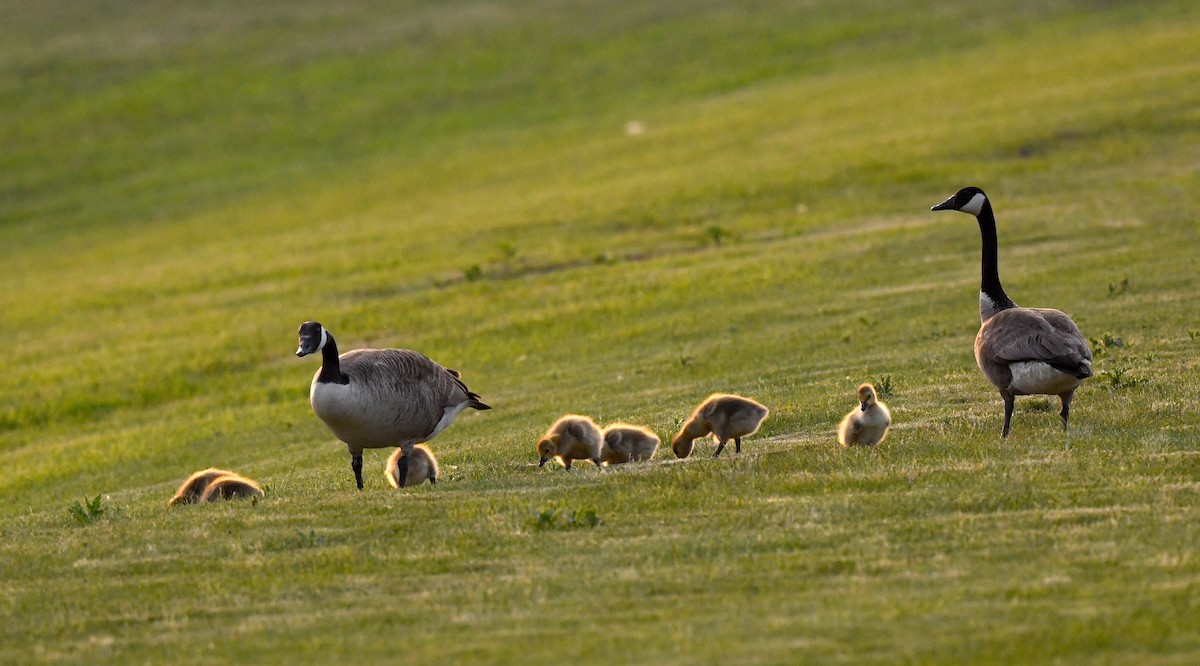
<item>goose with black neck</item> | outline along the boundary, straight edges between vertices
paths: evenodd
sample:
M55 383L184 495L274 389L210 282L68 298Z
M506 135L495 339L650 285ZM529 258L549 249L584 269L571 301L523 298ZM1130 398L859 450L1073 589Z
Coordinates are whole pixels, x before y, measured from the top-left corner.
M417 352L403 349L355 349L339 355L335 338L318 322L310 321L299 326L298 358L321 351L323 363L311 382L310 401L313 410L335 436L347 445L358 490L363 490L362 455L364 449L399 447L406 453L398 470L399 486L405 486L410 456L415 445L429 440L448 427L464 409L486 410L491 408L467 388L457 371L446 368Z
M979 187L965 187L930 210L955 210L976 216L982 240L981 280L979 308L981 324L974 346L977 363L983 373L998 389L1004 402L1003 438L1009 434L1016 395L1056 395L1060 400L1060 414L1064 431L1068 427L1070 408L1075 391L1084 379L1092 376L1090 346L1073 320L1066 314L1056 309L1019 307L1004 291L998 272L998 246L996 222L991 202Z

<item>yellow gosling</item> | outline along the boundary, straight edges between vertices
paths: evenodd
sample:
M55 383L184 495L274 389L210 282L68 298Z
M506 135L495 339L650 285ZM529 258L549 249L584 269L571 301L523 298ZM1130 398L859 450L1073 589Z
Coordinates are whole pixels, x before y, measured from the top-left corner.
M660 439L657 435L645 428L623 423L613 423L604 429L602 435L601 461L610 465L620 464L637 461L647 461L653 457L660 443Z
M769 414L769 409L756 401L741 396L717 393L710 396L699 405L672 441L672 450L678 458L687 458L692 452L694 438L712 434L718 445L713 457L718 457L728 441L732 439L735 444L735 451L741 453L741 438L754 434Z
M870 383L862 383L857 390L857 397L861 405L845 415L838 428L838 441L843 446L873 446L883 441L886 436L891 423L890 412L885 404L878 401L875 389Z
M409 469L404 486L414 486L419 485L428 479L431 484L436 484L439 471L438 464L431 450L424 443L414 446L408 462ZM385 473L388 483L395 488L400 488L399 479L399 467L401 460L405 455L402 448L397 448L389 458L386 464Z
M567 470L571 469L572 460L590 460L598 466L601 462L602 433L593 420L585 416L569 414L558 419L538 442L536 448L540 458L538 466L543 466L549 459L558 457Z

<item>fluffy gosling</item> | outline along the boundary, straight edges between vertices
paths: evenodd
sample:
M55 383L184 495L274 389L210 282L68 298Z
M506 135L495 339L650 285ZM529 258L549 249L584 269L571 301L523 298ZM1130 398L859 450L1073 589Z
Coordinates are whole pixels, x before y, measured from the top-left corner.
M653 457L660 443L660 438L655 434L647 429L638 426L622 423L613 423L604 429L602 435L601 461L611 465L627 463L633 461L647 461Z
M404 485L405 487L419 485L428 479L431 484L436 484L439 471L438 464L431 450L424 443L414 446L408 462L409 470ZM398 448L391 455L387 461L385 469L385 475L390 485L395 488L400 488L399 477L399 465L405 454L402 448Z
M876 391L871 383L863 383L857 389L857 396L861 406L845 415L838 428L838 442L845 447L856 445L867 446L874 446L886 437L891 421L890 412L885 404L877 400Z
M235 475L233 472L216 468L209 468L194 473L181 485L174 496L169 500L168 505L172 506L182 504L189 504L198 502L206 489L212 481L222 476Z
M569 471L573 460L590 460L599 467L601 463L602 433L593 420L585 416L569 414L558 419L538 442L536 448L540 458L538 466L543 466L551 458L558 457Z
M717 393L710 396L699 405L672 441L672 450L678 458L686 458L693 452L693 439L710 434L719 443L713 457L718 457L729 440L733 438L736 452L741 453L741 438L754 434L769 414L768 408L751 399L735 395Z
M202 503L241 498L260 497L264 495L260 487L251 479L235 474L228 474L214 479L206 488L199 500Z

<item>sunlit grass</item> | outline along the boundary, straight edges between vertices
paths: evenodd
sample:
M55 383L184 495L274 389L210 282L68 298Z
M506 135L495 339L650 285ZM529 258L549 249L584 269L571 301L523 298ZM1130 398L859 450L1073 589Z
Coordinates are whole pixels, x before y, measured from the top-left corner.
M1195 302L1200 68L1190 3L909 3L602 5L564 3L348 4L87 5L0 5L0 261L0 303L7 356L0 379L0 661L94 663L245 660L480 662L1178 662L1194 662L1200 647L1196 558L1200 414L1190 382L1200 368ZM443 468L439 484L392 492L382 477L387 450L366 452L366 492L355 492L346 452L311 413L306 395L316 362L294 357L296 326L312 318L327 325L343 347L408 346L457 369L495 410L466 414L431 443ZM1046 399L1019 399L1011 437L1000 441L1001 399L974 367L979 237L969 217L931 215L927 208L966 183L987 188L999 216L1002 278L1019 304L1066 309L1094 341L1097 374L1076 396L1069 435ZM536 467L535 439L562 412L644 424L667 438L701 398L716 390L749 394L773 410L741 455L675 461L666 446L650 464L570 471ZM841 450L832 432L860 381L887 379L896 427L878 450ZM261 482L263 500L166 509L166 501L190 472L216 464Z

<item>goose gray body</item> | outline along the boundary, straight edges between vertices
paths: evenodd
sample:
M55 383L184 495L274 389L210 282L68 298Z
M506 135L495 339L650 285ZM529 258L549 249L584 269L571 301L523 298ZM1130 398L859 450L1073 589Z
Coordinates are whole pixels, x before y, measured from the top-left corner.
M958 210L975 216L979 224L982 242L980 309L981 327L976 337L974 350L978 366L989 381L998 388L1004 402L1005 415L1002 436L1006 437L1010 430L1015 397L1025 395L1057 395L1060 399L1060 415L1065 430L1068 426L1070 406L1075 391L1085 379L1092 375L1090 346L1072 319L1057 309L1020 307L1004 293L998 273L998 245L994 214L987 196L978 187L966 187L931 210Z
M363 450L396 446L409 455L416 444L429 440L446 428L466 408L489 409L462 381L457 372L446 368L417 352L397 349L357 349L338 355L333 337L319 324L310 321L300 328L299 357L322 350L323 363L310 384L310 402L313 410L335 436L346 444L350 453L358 487L362 489L361 464ZM407 472L407 463L400 466L400 482L402 486Z

